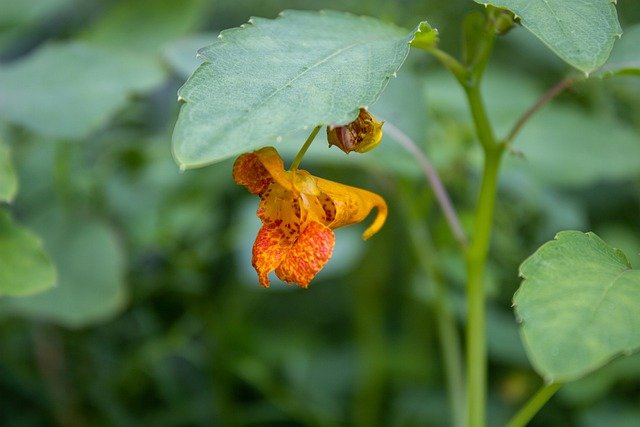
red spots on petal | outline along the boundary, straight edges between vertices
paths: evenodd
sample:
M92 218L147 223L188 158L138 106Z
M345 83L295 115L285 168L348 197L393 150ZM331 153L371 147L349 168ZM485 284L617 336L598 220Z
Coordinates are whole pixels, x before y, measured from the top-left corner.
M304 229L282 260L280 264L276 269L276 275L285 282L294 283L303 288L306 288L317 273L321 270L331 257L335 241L335 237L333 231L327 227L317 222L310 222Z
M258 274L260 286L269 287L269 274L273 271L284 281L306 288L331 257L335 241L332 229L363 221L375 207L378 211L374 221L362 236L366 239L377 232L384 223L387 213L387 205L381 197L368 191L315 177L303 170L285 171L283 162L274 148L267 147L253 153L243 154L234 162L233 173L235 181L260 198L257 214L263 224L254 242L252 263Z
M236 183L244 186L253 194L261 194L266 191L269 185L273 180L271 176L256 154L252 153L248 153L242 155L236 159L233 168L233 177Z
M282 231L278 225L273 223L263 225L259 231L253 246L252 260L252 264L258 274L259 282L262 287L269 287L270 282L268 277L269 273L277 268L293 243L290 239L283 235Z
M336 207L334 203L330 197L325 194L323 194L318 198L321 204L324 214L325 225L326 224L328 225L335 220L336 216Z

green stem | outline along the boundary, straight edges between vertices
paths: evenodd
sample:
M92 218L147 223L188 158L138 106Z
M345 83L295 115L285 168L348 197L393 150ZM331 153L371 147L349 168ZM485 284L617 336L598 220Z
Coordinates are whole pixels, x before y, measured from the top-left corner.
M306 152L317 135L320 130L322 126L316 126L311 133L297 154L292 163L289 169L291 171L296 170L300 164Z
M465 82L464 88L476 130L478 138L485 152L497 149L496 138L493 131L483 103L478 80Z
M544 386L533 396L529 400L515 415L508 423L505 427L524 427L538 412L544 405L558 390L562 384L558 383L552 383Z
M467 284L467 332L466 336L467 352L467 405L468 425L475 427L485 426L485 412L487 373L485 289L484 275L492 228L494 208L497 190L498 173L502 150L498 149L485 151L484 170L478 204L474 224L474 233L472 242L466 254Z
M431 48L426 50L439 60L463 85L467 77L467 70L459 61L449 54L437 48Z
M484 152L484 166L481 187L474 221L472 241L466 253L467 287L467 331L466 335L467 355L467 425L471 427L481 427L485 425L486 419L487 369L485 289L485 269L491 237L500 162L505 145L497 143L483 103L479 87L479 80L473 77L464 83L464 87L478 137Z
M471 427L483 427L486 422L487 364L485 289L484 275L491 237L500 162L506 144L498 143L486 111L480 91L480 82L493 48L496 35L494 28L489 24L478 37L482 38L477 44L479 50L473 63L465 66L447 54L435 49L429 51L450 70L464 88L478 138L484 152L484 166L481 187L474 222L472 240L465 253L467 277L466 366L466 397L467 401L466 424Z

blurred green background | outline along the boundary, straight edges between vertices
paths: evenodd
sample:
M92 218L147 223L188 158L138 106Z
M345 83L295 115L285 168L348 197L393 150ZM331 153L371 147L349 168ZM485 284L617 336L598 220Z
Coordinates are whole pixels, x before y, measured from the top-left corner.
M39 236L57 269L57 287L30 297L0 297L0 426L142 426L347 426L447 426L450 420L433 298L438 283L446 285L460 326L464 323L463 261L431 193L412 158L388 137L372 154L345 156L318 139L302 165L316 175L379 192L389 202L390 218L381 232L366 243L361 241L362 224L338 231L334 257L306 291L274 281L270 290L261 289L249 261L257 227L257 200L231 180L232 160L181 174L170 155L171 132L178 113L177 90L198 64L194 52L214 40L220 30L240 25L253 15L274 18L282 9L335 9L374 16L410 29L425 18L440 31L442 48L458 53L463 15L483 8L470 0L322 1L0 0L0 145L0 154L10 157L19 182L16 200L0 206L16 223ZM593 230L610 244L625 251L637 269L640 257L640 77L581 82L548 106L528 124L503 167L489 272L490 425L501 425L542 383L527 361L511 308L511 298L519 283L517 265L561 229ZM425 54L412 51L406 64L371 110L409 134L434 161L467 227L473 211L478 185L479 154L463 96L453 80ZM500 136L548 88L572 71L521 27L500 38L483 88L489 111ZM640 426L640 356L632 355L564 388L532 422L532 426ZM640 2L622 1L617 6L623 29L640 21ZM279 150L290 160L306 135L285 140Z

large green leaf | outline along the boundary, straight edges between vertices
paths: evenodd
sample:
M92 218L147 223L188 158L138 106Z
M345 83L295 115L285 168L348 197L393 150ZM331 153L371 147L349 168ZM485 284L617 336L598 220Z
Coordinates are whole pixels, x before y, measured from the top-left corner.
M11 202L17 193L17 180L11 159L9 147L0 139L0 202Z
M546 380L558 382L576 379L601 366L618 354L631 352L640 348L640 271L631 269L629 261L621 251L612 248L594 234L575 231L559 232L555 240L545 244L521 265L520 274L524 279L514 298L516 314L521 321L521 333L531 361L536 369Z
M347 156L336 147L328 148L326 132L322 131L308 150L301 167L305 169L313 170L314 165L324 164L332 167L343 167L353 170L362 169L385 174L392 173L414 177L422 172L414 156L391 137L390 125L400 129L419 145L426 144L426 129L429 123L425 120L426 108L421 78L409 69L406 70L391 81L376 103L370 110L373 115L384 122L382 142L373 150L363 155L354 151ZM295 156L308 135L304 131L284 137L278 146L278 150L285 160L292 160Z
M33 294L51 287L55 280L55 270L51 261L43 249L40 240L27 230L15 224L5 210L0 209L0 296L20 296Z
M621 75L640 75L640 24L638 24L626 29L620 41L616 43L607 62L598 70L598 74L609 76L620 74Z
M413 33L371 18L330 11L317 12L285 11L275 20L252 18L248 24L222 32L215 43L199 52L204 62L179 91L179 98L184 101L173 135L173 150L178 163L184 168L201 166L240 154L263 146L276 144L285 134L319 125L347 123L355 119L359 108L374 103L390 78L395 75L408 53Z
M122 250L113 233L107 226L96 220L66 215L57 211L43 215L33 225L43 238L47 249L52 255L58 270L57 286L43 293L23 298L4 298L0 300L0 311L46 320L72 327L83 326L106 318L114 314L122 307L125 298L124 279L124 258Z
M519 17L522 25L530 31L566 62L587 74L601 66L608 58L616 38L622 34L613 0L483 0L473 0L477 3L488 4L509 9Z
M149 90L159 84L163 78L163 73L156 61L134 54L78 42L48 44L24 59L10 64L0 69L0 119L22 125L39 134L49 137L79 139L103 126L112 115L125 104L132 93Z

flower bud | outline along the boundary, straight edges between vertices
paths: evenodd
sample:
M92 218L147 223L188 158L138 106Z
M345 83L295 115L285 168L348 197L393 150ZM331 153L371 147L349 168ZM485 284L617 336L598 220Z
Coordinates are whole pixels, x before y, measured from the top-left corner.
M335 145L347 154L352 151L363 153L375 148L380 142L382 137L382 128L383 122L377 121L366 109L361 108L358 116L355 121L343 126L331 126L327 127L327 138L330 146Z
M510 10L504 9L500 9L496 8L496 11L492 18L494 30L497 35L504 35L508 33L514 26L516 22L516 18L514 14Z

